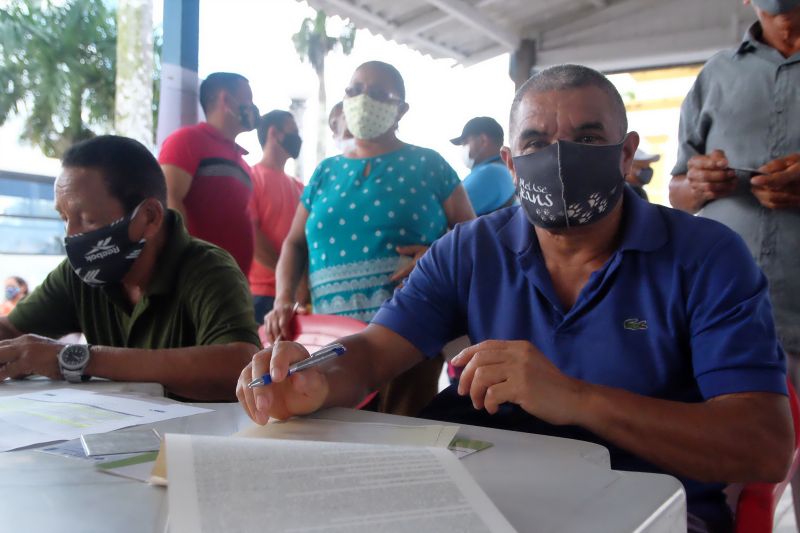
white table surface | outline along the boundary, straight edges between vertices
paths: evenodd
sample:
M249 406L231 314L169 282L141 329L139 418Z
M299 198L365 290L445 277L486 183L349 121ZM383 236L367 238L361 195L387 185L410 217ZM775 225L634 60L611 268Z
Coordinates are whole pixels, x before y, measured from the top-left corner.
M686 532L685 494L679 481L671 476L610 470L607 450L596 444L531 434L462 425L458 436L492 442L495 446L462 459L462 463L513 526L520 532ZM99 472L88 462L45 454L30 450L0 453L0 532L164 532L167 516L165 489ZM153 424L162 433L230 435L252 424L238 404L196 404L216 411ZM438 423L425 420L344 409L329 409L314 416L327 419L417 425Z
M56 388L75 388L99 393L108 392L140 393L152 396L164 396L164 389L162 385L157 383L117 382L102 379L94 378L86 382L73 384L65 381L55 381L42 377L33 377L22 380L8 380L0 381L0 397L28 393Z

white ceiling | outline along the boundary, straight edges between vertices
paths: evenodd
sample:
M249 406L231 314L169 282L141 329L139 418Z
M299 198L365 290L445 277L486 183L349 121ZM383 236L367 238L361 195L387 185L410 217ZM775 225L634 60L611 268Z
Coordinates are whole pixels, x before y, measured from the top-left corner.
M755 19L752 8L743 5L741 0L306 0L310 5L329 14L348 18L358 26L437 58L450 58L464 65L470 65L514 50L523 38L536 40L538 67L562 63L580 63L605 71L621 71L702 62L717 50L735 46L746 29Z

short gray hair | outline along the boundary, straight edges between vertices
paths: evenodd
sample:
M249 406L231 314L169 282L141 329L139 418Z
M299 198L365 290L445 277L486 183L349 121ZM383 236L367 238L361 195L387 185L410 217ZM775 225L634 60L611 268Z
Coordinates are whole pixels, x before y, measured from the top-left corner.
M516 93L510 110L510 137L516 136L516 114L521 101L530 92L538 93L574 89L592 86L602 89L606 94L615 114L619 120L621 127L621 136L626 135L628 126L625 106L620 94L614 85L601 73L586 66L571 64L564 64L551 67L535 74L524 83Z

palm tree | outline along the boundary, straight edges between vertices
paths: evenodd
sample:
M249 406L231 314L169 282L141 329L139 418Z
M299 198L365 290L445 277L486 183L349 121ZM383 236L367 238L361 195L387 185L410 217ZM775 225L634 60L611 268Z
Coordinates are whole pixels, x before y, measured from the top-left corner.
M355 39L356 29L353 24L348 23L339 37L328 36L326 25L327 16L324 11L318 10L314 19L308 18L304 19L299 30L292 38L295 47L302 61L309 61L319 80L318 93L318 124L317 147L317 160L321 161L325 157L326 133L328 127L327 118L328 114L326 98L325 81L325 59L328 53L338 46L346 56L352 51Z
M94 136L93 129L110 130L114 112L116 45L115 13L104 2L92 0L73 0L55 3L30 0L13 0L0 13L0 125L24 108L29 111L21 138L40 147L47 156L58 157L74 142Z
M133 138L150 147L154 144L153 132L154 116L153 110L155 57L154 52L158 45L154 40L152 17L153 13L152 0L117 0L117 57L115 112L114 126L116 133Z

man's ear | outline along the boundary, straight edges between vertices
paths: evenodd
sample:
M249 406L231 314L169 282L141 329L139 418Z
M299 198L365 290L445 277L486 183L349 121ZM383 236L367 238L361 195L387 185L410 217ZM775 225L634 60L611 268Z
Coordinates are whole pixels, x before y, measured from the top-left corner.
M515 187L518 185L518 179L515 170L512 153L509 147L503 146L500 151L500 155L503 162L505 164L512 176Z
M278 144L280 144L280 140L277 139L276 136L279 133L284 133L275 125L273 125L268 128L267 137L267 142L264 144L268 144L271 139L275 139Z
M155 237L163 224L165 215L165 209L161 202L154 198L148 198L140 205L138 215L135 222L139 227L133 234L142 236L138 238L143 238L149 240Z
M402 102L400 106L398 107L398 111L397 122L399 122L408 111L409 109L409 104L406 102Z
M624 177L630 173L636 150L639 144L640 138L637 132L631 131L626 136L623 142L622 152L621 167L620 169Z

